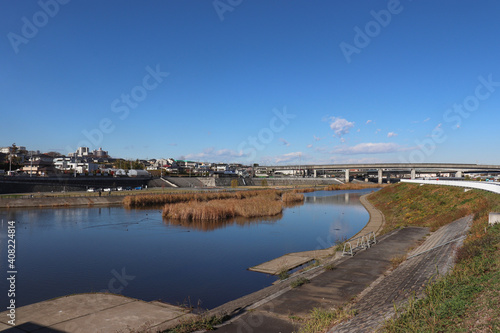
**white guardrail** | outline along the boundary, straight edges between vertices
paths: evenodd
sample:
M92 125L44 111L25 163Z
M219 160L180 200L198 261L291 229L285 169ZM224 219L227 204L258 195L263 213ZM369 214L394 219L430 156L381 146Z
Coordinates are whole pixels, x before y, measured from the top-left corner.
M472 189L479 189L496 193L500 195L500 183L487 182L467 181L462 181L440 180L422 180L418 179L412 180L406 179L402 179L401 182L409 183L426 184L452 186L467 188Z

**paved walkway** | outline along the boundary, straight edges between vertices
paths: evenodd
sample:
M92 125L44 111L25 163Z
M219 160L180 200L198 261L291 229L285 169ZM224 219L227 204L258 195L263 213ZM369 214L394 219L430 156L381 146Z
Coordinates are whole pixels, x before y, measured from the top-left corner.
M178 325L181 320L186 320L195 316L187 313L185 309L159 302L146 302L118 295L97 293L93 294L80 294L68 296L29 305L16 309L16 327L8 325L7 311L0 313L0 331L16 333L25 332L53 332L78 333L93 332L112 333L121 332L155 332Z
M330 332L372 332L383 323L385 319L394 315L394 304L401 305L414 293L418 294L422 292L423 286L439 274L443 274L452 266L454 249L461 243L455 239L461 239L466 233L472 218L468 217L456 221L431 234L424 242L410 253L407 260L385 277L392 264L390 259L405 254L429 234L427 228L407 228L395 231L380 238L379 243L367 250L361 251L353 257L343 258L336 264L336 269L322 272L311 278L310 282L298 288L290 288L284 289L274 295L269 295L266 300L246 308L246 312L235 318L228 324L219 328L216 332L294 332L300 328L300 323L295 318L306 318L314 307L329 309L341 306L355 299L353 307L359 313L347 322L333 328Z
M401 255L407 252L411 246L415 244L429 232L427 228L406 228L391 233L381 238L378 244L367 250L360 251L353 257L344 257L337 262L335 270L326 270L322 268L315 275L310 277L304 274L311 282L296 288L290 288L289 281L282 283L287 287L272 295L268 295L267 299L262 302L246 307L242 315L233 319L230 323L219 328L216 332L293 332L298 330L299 325L293 317L300 317L305 318L314 307L331 308L341 306L349 301L382 275L391 265L390 259L397 255Z
M409 254L407 260L386 277L376 282L358 297L358 301L353 308L359 313L353 319L336 327L329 331L330 333L357 332L372 332L379 328L387 318L391 317L395 314L394 305L401 307L412 295L421 296L425 286L428 282L445 273L452 267L454 258L454 249L461 244L461 241L453 241L461 238L465 235L472 221L472 217L465 217L441 228L430 236L423 244Z

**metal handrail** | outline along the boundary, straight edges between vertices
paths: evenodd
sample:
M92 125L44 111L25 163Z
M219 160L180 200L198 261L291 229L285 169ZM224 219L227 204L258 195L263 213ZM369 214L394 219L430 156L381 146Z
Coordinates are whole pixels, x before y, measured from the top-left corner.
M365 234L357 237L345 242L342 255L344 256L347 254L351 254L349 255L353 256L357 250L370 248L372 244L376 244L376 237L375 233L372 231L370 232ZM356 247L352 245L353 241L356 241ZM346 250L347 246L349 246L349 250Z

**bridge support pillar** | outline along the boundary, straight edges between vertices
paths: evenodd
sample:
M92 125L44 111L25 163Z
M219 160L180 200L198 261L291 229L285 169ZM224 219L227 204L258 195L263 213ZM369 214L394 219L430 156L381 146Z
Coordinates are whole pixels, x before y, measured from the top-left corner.
M365 182L368 182L368 177L365 177Z
M315 168L313 171L313 177L316 178L317 178L317 171Z
M455 177L459 178L463 177L463 175L462 171L457 171L455 175Z
M381 184L382 184L383 176L383 174L382 169L378 169L378 183Z
M411 169L411 178L413 181L416 177L416 170L415 169Z
M390 178L391 180L391 176L390 172L387 176L387 184L390 184L391 182Z
M349 183L350 174L349 173L350 170L349 169L345 169L345 183Z

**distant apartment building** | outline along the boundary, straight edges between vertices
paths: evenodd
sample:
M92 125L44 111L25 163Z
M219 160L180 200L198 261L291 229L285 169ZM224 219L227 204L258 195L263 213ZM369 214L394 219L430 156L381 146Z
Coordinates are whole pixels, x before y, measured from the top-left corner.
M109 157L108 152L109 151L104 151L101 147L97 150L90 151L90 148L86 147L79 147L76 151L75 153L69 153L68 156L71 157L90 157L105 158Z
M9 154L11 153L11 151L14 153L12 150L13 147L11 146L9 147L0 147L0 153ZM17 146L17 152L26 151L26 147L22 146Z

